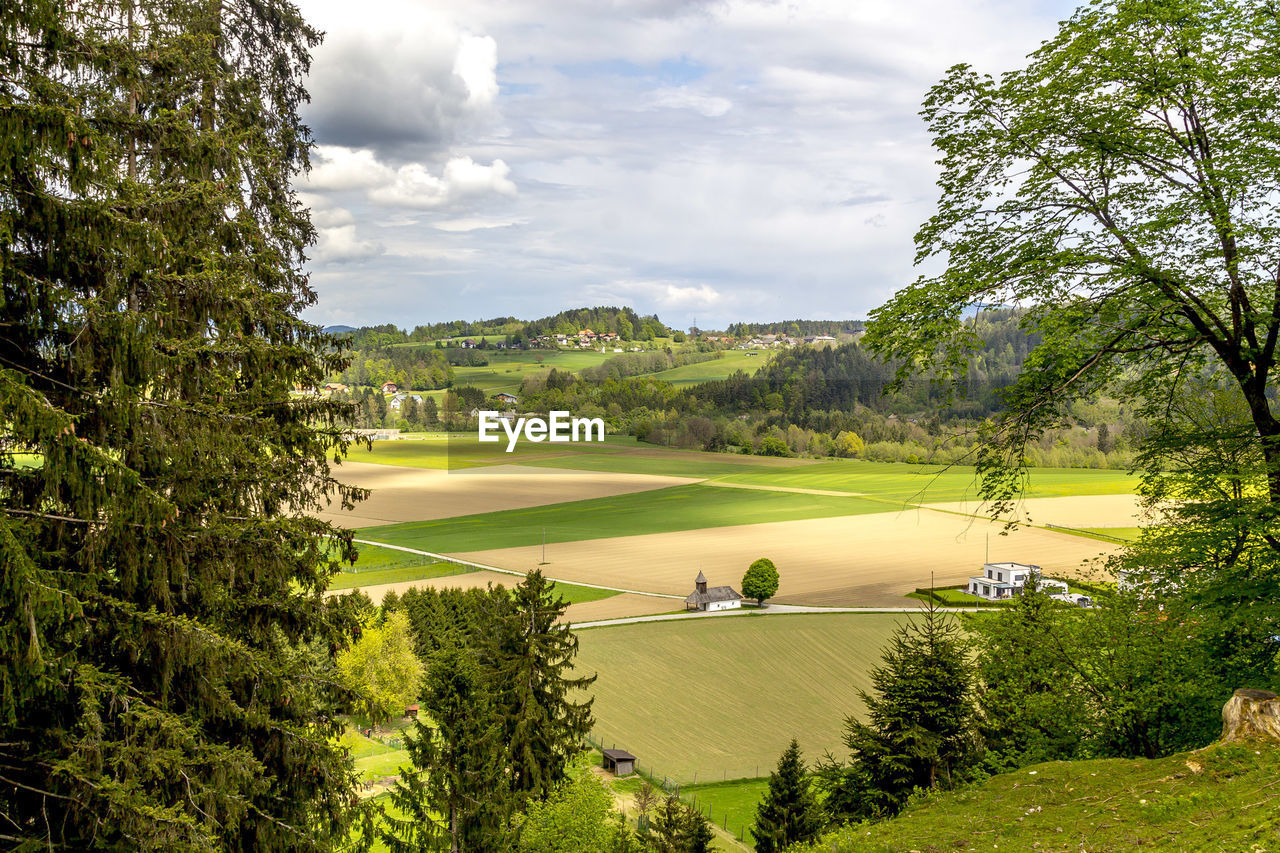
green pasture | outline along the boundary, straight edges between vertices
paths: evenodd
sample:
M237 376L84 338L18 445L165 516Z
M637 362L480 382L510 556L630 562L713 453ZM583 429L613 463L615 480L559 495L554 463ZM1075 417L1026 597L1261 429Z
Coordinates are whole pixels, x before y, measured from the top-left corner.
M488 351L489 365L470 367L462 366L454 368L454 385L468 385L480 388L491 394L500 392L517 393L525 376L547 371L554 367L559 370L576 372L584 368L597 365L615 354L611 352L601 353L597 350L550 350L506 351Z
M1142 528L1136 527L1108 527L1104 528L1081 528L1086 532L1102 537L1107 537L1124 540L1128 542L1136 541L1140 536L1142 532Z
M422 562L418 565L367 570L362 572L344 572L335 576L329 585L329 590L364 588L399 582L430 579L470 573L473 569L455 564L431 561L427 558L418 558Z
M929 503L976 499L979 484L972 466L954 466L916 465L855 460L832 460L811 465L764 472L748 472L720 477L724 482L853 492L876 498L907 503ZM1139 480L1125 471L1106 469L1037 468L1030 470L1025 497L1130 494L1136 490Z
M519 464L575 470L704 478L709 478L750 473L766 474L770 472L813 464L806 460L737 455L673 449L641 445L630 439L631 445L619 443L615 445L617 453L594 453L570 452L555 456L547 455L523 460ZM570 445L575 451L587 445Z
M750 375L763 366L775 355L775 351L750 350L746 351L726 350L721 358L677 367L653 374L654 378L668 382L678 387L684 387L714 380L724 379L739 370Z
M755 843L750 827L755 823L757 805L764 796L768 788L768 778L757 778L681 786L680 793L682 798L693 803L716 825L749 844ZM807 756L810 761L822 756ZM771 764L769 771L775 769Z
M886 505L852 496L833 496L722 488L693 484L630 494L434 520L365 528L361 536L386 544L418 548L439 553L453 553L531 545L543 542L554 543L749 524L885 512Z
M842 756L843 719L863 712L858 690L870 690L869 669L880 661L880 649L905 617L895 614L799 614L795 615L745 616L631 624L580 630L576 673L599 675L593 687L596 739L635 753L644 772L690 784L720 781L768 775L792 737L797 738L807 759L812 761L828 750Z

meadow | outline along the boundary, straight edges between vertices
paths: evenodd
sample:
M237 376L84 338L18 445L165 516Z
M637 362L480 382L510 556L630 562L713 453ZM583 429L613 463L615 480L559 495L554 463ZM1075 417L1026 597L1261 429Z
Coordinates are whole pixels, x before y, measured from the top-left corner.
M709 381L725 379L736 371L740 371L751 374L769 362L776 352L765 350L728 350L723 352L721 358L680 366L653 374L654 378L668 382L677 387L685 387Z
M645 772L689 785L767 775L792 737L796 737L809 760L819 758L827 749L839 755L844 716L863 712L858 690L870 689L869 668L880 660L880 648L905 617L893 614L805 614L702 619L635 624L580 630L576 672L599 675L594 685L595 739L636 753Z
M843 491L904 503L914 503L974 500L979 486L972 466L941 466L855 460L833 460L779 471L749 471L721 477L722 482L744 484ZM1025 498L1094 495L1132 494L1137 488L1138 478L1122 470L1070 468L1037 468L1029 470Z

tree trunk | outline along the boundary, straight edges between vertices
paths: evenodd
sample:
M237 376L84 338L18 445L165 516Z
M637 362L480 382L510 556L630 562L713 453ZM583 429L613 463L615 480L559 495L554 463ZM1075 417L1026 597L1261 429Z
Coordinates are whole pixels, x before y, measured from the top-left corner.
M1230 742L1252 739L1260 739L1280 742L1280 696L1269 691L1244 688L1236 690L1224 707L1222 714L1224 724L1221 741Z

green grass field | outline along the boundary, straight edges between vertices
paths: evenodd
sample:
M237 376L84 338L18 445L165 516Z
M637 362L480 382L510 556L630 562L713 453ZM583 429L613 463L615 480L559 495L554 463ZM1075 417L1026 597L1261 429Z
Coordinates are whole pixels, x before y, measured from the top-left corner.
M1064 853L1087 850L1091 853L1130 853L1137 850L1166 851L1274 851L1280 834L1280 792L1276 787L1280 774L1280 748L1272 743L1217 745L1207 750L1154 760L1112 759L1041 764L991 778L982 785L913 803L896 819L869 826L852 827L829 837L814 850L829 853L900 853L907 851L998 850L1002 853Z
M598 365L615 353L601 353L597 350L531 350L527 351L492 351L488 352L489 366L454 367L454 384L478 387L491 394L500 392L517 393L525 376L544 372L553 368L575 372L587 367Z
M336 590L371 587L386 584L445 577L469 573L475 570L466 567L442 562L428 562L420 565L368 570L361 572L345 572L335 576L329 585L329 590Z
M680 793L682 798L695 804L715 825L724 829L749 844L755 843L750 828L755 822L757 805L768 789L768 778L759 778L681 786Z
M968 466L950 467L873 462L858 460L834 460L827 462L781 470L733 474L719 478L726 482L854 492L882 499L914 503L957 501L976 498L978 487L973 468ZM1104 469L1035 468L1030 471L1026 498L1086 495L1130 494L1136 490L1138 479L1124 471Z
M1108 537L1132 542L1137 540L1141 534L1141 528L1137 527L1109 527L1105 528L1083 528L1084 531L1104 537Z
M547 543L574 541L736 525L883 512L886 505L850 496L834 496L720 488L695 484L624 495L428 521L379 526L365 530L364 535L379 542L444 553L453 553L538 544L545 533Z
M870 688L868 670L880 660L880 649L904 617L894 614L816 614L784 616L751 616L634 624L581 630L576 672L599 674L593 689L596 739L636 753L642 770L660 779L666 776L685 784L725 780L768 775L791 738L796 737L810 763L828 750L841 754L844 716L862 712L858 690Z
M713 380L725 379L736 371L741 371L750 375L763 366L775 355L775 351L747 351L729 350L724 352L721 358L678 367L652 374L654 378L668 382L678 387L683 387Z

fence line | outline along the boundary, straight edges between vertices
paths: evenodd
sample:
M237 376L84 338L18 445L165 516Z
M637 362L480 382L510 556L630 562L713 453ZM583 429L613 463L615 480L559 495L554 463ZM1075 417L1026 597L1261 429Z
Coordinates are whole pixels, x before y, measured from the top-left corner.
M1130 540L1128 540L1108 534L1101 533L1091 530L1086 530L1069 526L1050 523L1046 523L1045 527L1051 529L1059 529L1081 534L1106 540L1118 544L1130 544Z
M714 784L733 781L748 781L761 778L759 763L755 764L755 776L735 776L733 780L727 779L727 769L722 769L721 779L714 779L714 773L704 775L699 771L694 771L692 781L684 780L666 775L652 765L643 765L638 759L634 764L635 773L663 794L675 796L682 801L694 806L706 815L709 821L732 835L737 841L745 843L746 833L753 820L747 819L739 826L731 828L728 813L721 815L719 820L712 814L710 805L698 805L697 792L680 793L682 786L696 786L700 784ZM617 748L616 742L608 742L602 737L587 733L586 742L596 749Z

